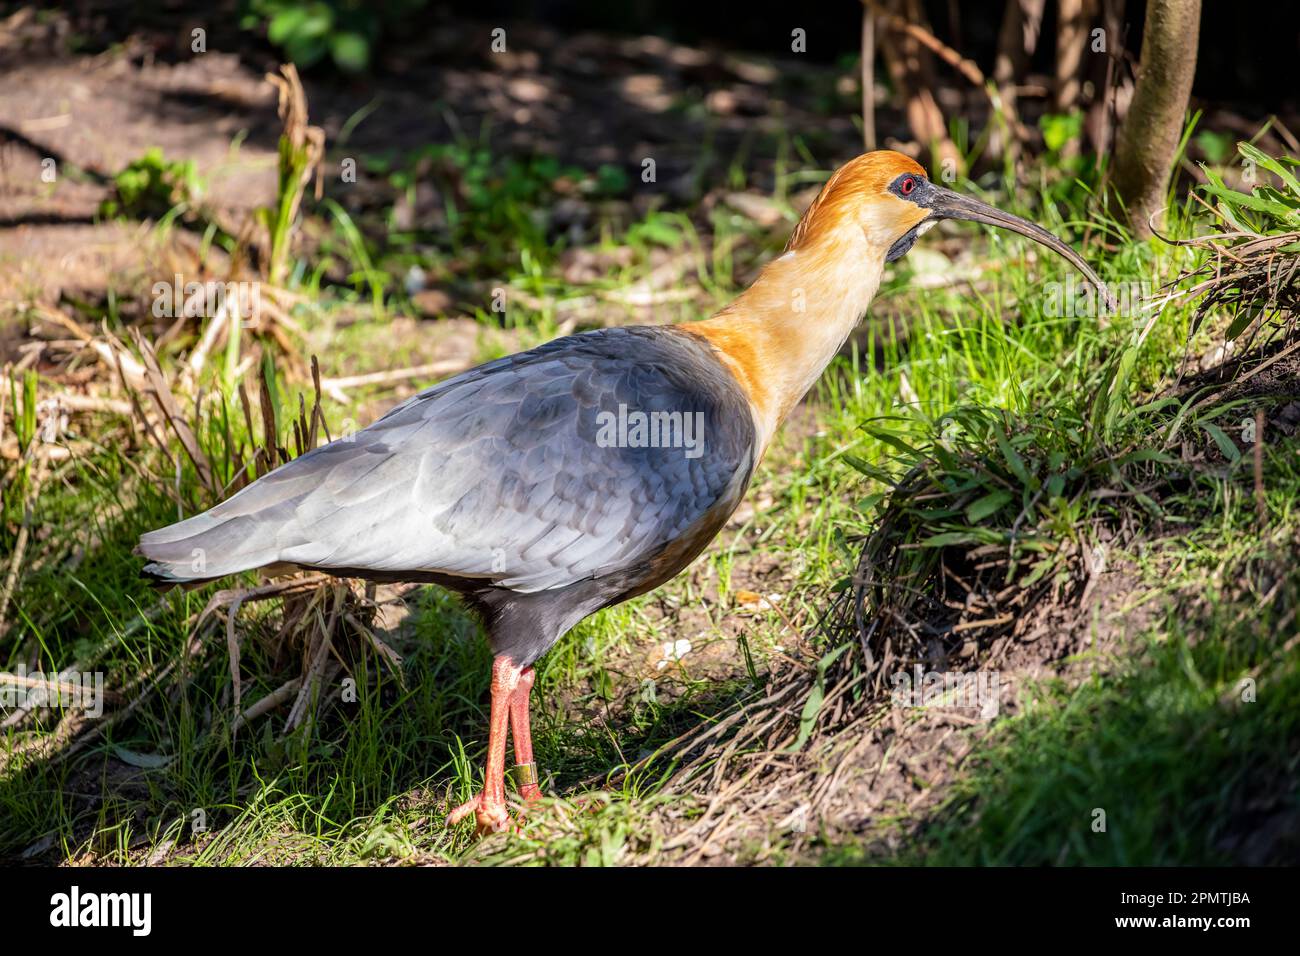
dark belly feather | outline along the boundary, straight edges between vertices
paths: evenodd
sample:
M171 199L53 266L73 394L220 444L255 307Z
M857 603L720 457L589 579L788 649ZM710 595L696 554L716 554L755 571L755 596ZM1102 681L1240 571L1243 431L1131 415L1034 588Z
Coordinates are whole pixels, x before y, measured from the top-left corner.
M532 630L527 644L547 643L590 612L655 587L689 563L725 523L745 491L754 462L755 436L750 409L737 383L702 340L671 328L628 328L584 332L480 367L416 395L368 428L295 459L204 514L142 537L140 551L152 561L145 571L167 582L213 578L254 567L283 563L384 580L435 581L467 594L487 615L494 634ZM638 412L663 422L690 420L700 428L698 447L645 447L646 436L631 430L609 445L610 422Z

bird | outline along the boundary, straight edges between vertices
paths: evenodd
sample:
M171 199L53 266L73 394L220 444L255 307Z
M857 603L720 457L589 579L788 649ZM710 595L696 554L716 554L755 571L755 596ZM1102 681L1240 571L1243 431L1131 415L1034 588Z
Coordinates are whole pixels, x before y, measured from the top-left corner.
M1104 296L1104 285L1082 256L1045 228L933 182L916 161L896 151L878 150L859 155L835 170L794 228L782 253L766 264L750 287L709 319L673 325L612 327L572 334L466 371L421 391L368 426L292 459L201 514L141 536L136 551L146 559L143 574L160 585L194 585L254 569L308 569L348 578L440 585L457 593L480 615L492 653L488 739L482 789L446 816L450 825L474 815L477 834L496 832L513 826L504 785L507 739L513 740L514 776L523 812L543 796L529 729L536 661L581 620L658 587L680 573L705 549L737 509L778 428L843 347L877 292L886 265L903 257L923 233L945 218L971 221L1020 233L1066 258Z

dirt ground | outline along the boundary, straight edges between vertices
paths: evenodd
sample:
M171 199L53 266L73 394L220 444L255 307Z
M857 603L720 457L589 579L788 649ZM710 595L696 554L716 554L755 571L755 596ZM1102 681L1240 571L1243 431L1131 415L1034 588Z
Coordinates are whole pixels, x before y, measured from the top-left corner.
M565 36L535 25L510 29L510 52L494 55L473 38L488 27L460 21L403 47L409 71L400 82L382 78L351 84L305 78L312 122L324 127L329 145L327 172L335 175L343 159L450 140L455 134L487 135L495 150L553 155L588 170L607 163L639 171L644 158L653 158L666 195L684 200L694 196L699 179L717 179L742 143L760 142L745 165L760 185L774 175L772 151L760 141L789 129L818 143L839 142L849 153L858 137L846 115L828 118L816 110L817 95L799 84L834 83L833 74L792 60L777 68L649 37L622 39L583 34ZM210 37L208 53L182 56L177 37L131 34L116 48L95 56L66 53L67 22L38 22L21 12L0 23L0 68L6 71L0 119L0 300L57 299L61 293L100 297L108 287L128 289L158 270L158 253L141 240L145 230L95 219L116 172L154 146L169 159L192 158L208 186L204 201L215 220L234 235L275 194L276 94L263 77L276 61L251 62L219 49L219 36ZM705 88L712 155L701 168L700 144L705 138L705 113L684 107ZM345 207L365 203L368 189L363 172L355 190L334 190Z

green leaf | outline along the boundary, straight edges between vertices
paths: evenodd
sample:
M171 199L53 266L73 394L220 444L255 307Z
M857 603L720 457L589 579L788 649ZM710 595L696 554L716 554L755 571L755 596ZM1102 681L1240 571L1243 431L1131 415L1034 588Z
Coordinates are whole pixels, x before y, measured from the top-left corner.
M1217 133L1207 130L1203 130L1195 135L1195 141L1208 161L1215 165L1224 165L1230 157L1232 150L1232 138L1229 134Z
M1083 115L1080 111L1069 114L1048 114L1041 117L1039 121L1039 125L1044 137L1044 143L1051 152L1058 152L1069 142L1078 138L1082 129Z
M301 7L289 7L278 12L271 19L267 28L267 38L273 45L282 46L286 44L292 36L301 32L308 17L308 9Z
M892 476L884 470L855 455L846 453L841 456L848 464L861 473L891 487L895 487L895 482Z
M297 34L304 37L325 38L335 26L335 12L327 3L314 3L306 7L306 18Z
M1235 340L1263 310L1263 303L1257 303L1249 307L1239 309L1223 335L1229 341Z
M876 507L879 503L889 497L888 493L881 492L867 495L857 503L857 510L861 513L865 513L870 511Z
M889 432L864 425L863 430L881 442L894 448L912 459L918 459L923 457L917 449L899 437Z
M979 523L987 517L995 513L1015 497L1007 490L996 490L972 502L966 509L966 516L968 521L973 524Z
M817 717L825 697L825 674L830 665L844 653L851 645L846 643L833 650L821 658L817 665L817 671L813 687L801 713L799 733L794 743L787 748L787 752L797 752L804 746L815 728Z
M1201 426L1211 437L1224 455L1230 461L1234 462L1241 457L1241 452L1219 425L1202 421Z
M1057 559L1053 556L1042 559L1031 566L1031 572L1020 582L1019 587L1024 588L1030 587L1039 580L1049 571L1053 570L1057 563Z
M1210 387L1206 387L1188 396L1166 430L1164 441L1166 445L1171 444L1192 409L1194 401L1198 399L1208 391Z
M972 532L956 531L950 531L937 534L921 540L919 544L924 547L945 547L953 545L981 543L981 539Z
M1238 152L1244 157L1278 176L1290 191L1300 198L1300 181L1278 161L1251 144L1246 142L1238 143Z
M622 167L610 164L603 164L597 169L596 180L596 186L599 193L603 195L621 195L627 192L631 183L627 173Z
M1172 465L1176 463L1172 456L1153 448L1134 451L1119 458L1117 464L1121 466L1149 461L1153 461L1161 464Z
M1124 394L1131 374L1135 366L1139 351L1136 344L1128 347L1122 352L1112 380L1107 389L1106 406L1103 422L1104 434L1108 437L1113 433L1116 420L1123 407L1121 399Z
M1247 194L1212 184L1208 184L1200 187L1206 192L1234 206L1264 213L1280 218L1286 218L1289 211L1285 205L1275 202L1270 202L1254 194Z
M140 769L163 769L172 763L174 756L142 753L130 750L121 746L115 745L113 749L115 756L124 763Z
M322 58L328 49L327 44L323 39L311 36L294 35L285 45L285 51L288 56L295 64L304 68L312 66Z
M1000 428L995 431L995 439L1008 467L1020 482L1027 487L1034 487L1036 483L1035 479L1029 473L1022 457L1014 448L1007 434Z
M342 69L349 72L362 72L368 67L370 56L370 43L363 35L353 32L341 32L332 36L330 40L331 54L335 63Z
M945 508L923 508L921 509L914 509L912 513L922 520L927 523L939 521L943 521L956 516L961 513L961 509Z
M1294 215L1294 211L1300 208L1300 198L1293 198L1281 192L1270 185L1256 186L1256 195L1264 199L1288 207L1292 212L1288 215Z

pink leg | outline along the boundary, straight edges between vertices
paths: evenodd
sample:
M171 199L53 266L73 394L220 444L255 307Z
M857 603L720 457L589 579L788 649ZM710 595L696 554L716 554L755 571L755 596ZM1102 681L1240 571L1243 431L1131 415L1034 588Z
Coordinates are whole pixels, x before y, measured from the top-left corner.
M476 815L477 830L480 835L505 829L509 823L505 802L504 779L507 722L511 713L511 700L520 682L521 672L508 657L499 656L494 659L492 671L490 723L488 751L483 790L471 800L452 811L448 818L448 824L458 823L472 811Z
M528 804L541 799L538 774L532 748L530 725L530 695L535 679L534 667L529 666L521 672L518 684L510 701L510 722L517 776L517 785L521 796Z

